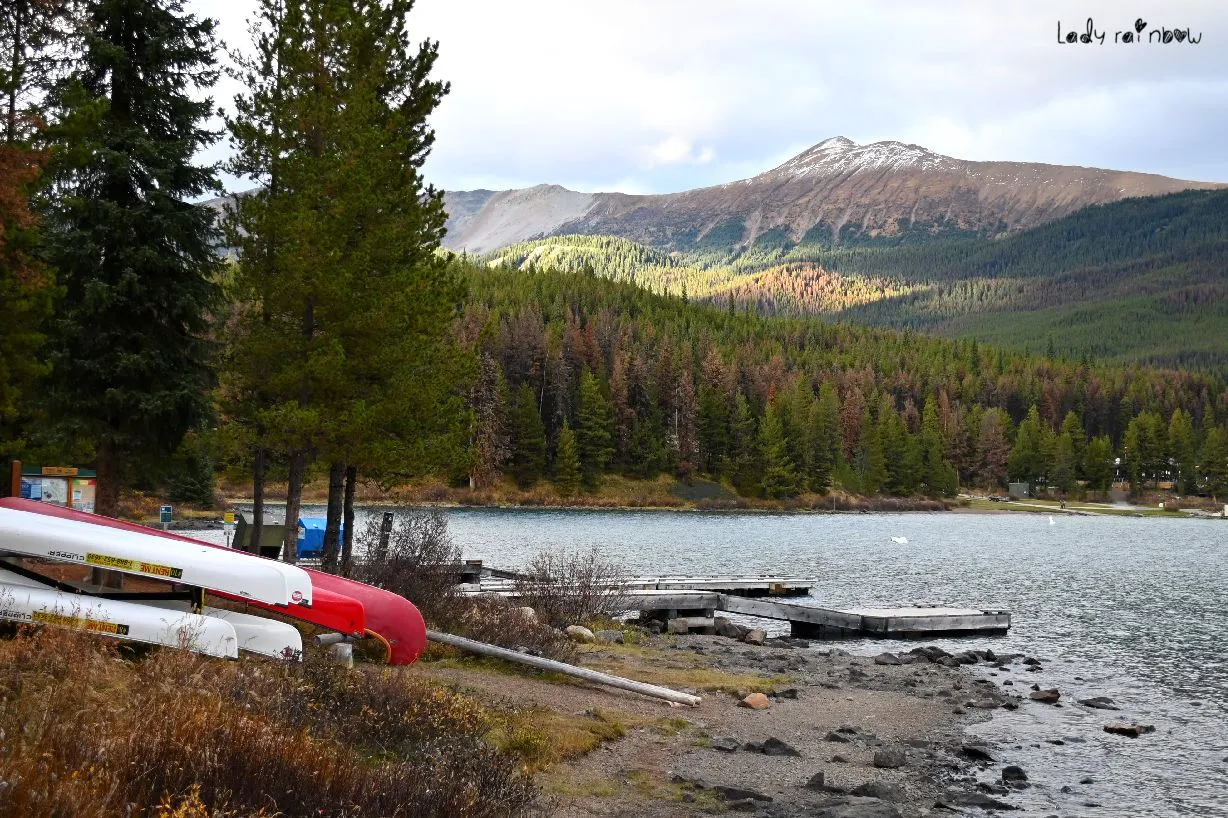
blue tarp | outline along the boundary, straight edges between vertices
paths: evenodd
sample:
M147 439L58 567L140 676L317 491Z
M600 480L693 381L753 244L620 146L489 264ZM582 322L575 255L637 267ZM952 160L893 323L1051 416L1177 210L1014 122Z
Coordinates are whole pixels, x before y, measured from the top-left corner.
M326 526L326 517L301 517L299 521L298 528L297 549L299 558L314 559L322 556L324 538ZM344 532L343 524L340 529L343 536Z

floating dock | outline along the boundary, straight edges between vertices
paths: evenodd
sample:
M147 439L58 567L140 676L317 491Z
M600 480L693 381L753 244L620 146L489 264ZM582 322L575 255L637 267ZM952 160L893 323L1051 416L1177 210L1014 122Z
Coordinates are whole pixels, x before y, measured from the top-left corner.
M928 638L941 636L1004 635L1012 625L1010 613L999 610L921 606L915 607L830 609L783 599L808 597L817 579L765 576L690 577L670 575L653 577L634 577L606 587L620 596L627 611L638 611L642 618L670 621L691 629L713 628L718 611L788 622L792 636L823 639L877 638ZM464 594L500 596L518 602L517 580L512 572L481 568L465 578L475 580L458 586Z

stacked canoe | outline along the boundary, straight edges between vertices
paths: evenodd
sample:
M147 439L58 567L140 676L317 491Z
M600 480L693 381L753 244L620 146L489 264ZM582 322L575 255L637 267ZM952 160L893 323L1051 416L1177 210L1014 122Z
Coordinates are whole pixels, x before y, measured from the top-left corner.
M0 619L75 629L124 640L179 647L212 656L237 658L239 651L290 660L302 658L302 632L286 619L343 634L348 638L370 638L384 645L389 664L411 664L425 648L427 629L415 605L399 595L348 579L104 517L17 498L0 499ZM246 613L205 604L210 597L245 604ZM123 575L122 589L97 580L107 572Z

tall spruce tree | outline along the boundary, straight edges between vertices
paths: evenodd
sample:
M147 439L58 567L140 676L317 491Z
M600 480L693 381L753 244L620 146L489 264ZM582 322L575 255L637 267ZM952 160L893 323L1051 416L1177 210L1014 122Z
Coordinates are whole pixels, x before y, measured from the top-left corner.
M94 443L99 481L96 510L114 517L128 461L170 455L187 430L207 417L211 383L210 346L205 339L209 313L217 302L214 213L189 201L217 188L215 167L195 165L192 158L218 136L205 127L213 103L200 95L216 81L214 23L185 13L180 0L93 0L85 8L82 55L52 100L61 122L50 132L57 145L52 169L54 186L47 218L49 259L65 292L49 333L53 370L46 394L57 415Z
M344 493L352 496L352 479L338 480L338 474L404 477L438 468L453 460L467 430L460 386L467 377L472 356L451 346L448 331L465 290L455 268L436 253L446 220L441 191L425 183L420 172L435 138L426 120L449 88L431 77L438 44L413 42L407 20L413 0L357 0L353 2L262 0L254 30L254 55L239 64L245 90L236 100L236 115L230 126L237 150L232 169L264 184L256 194L239 198L233 233L240 241L239 275L253 308L245 335L265 400L257 420L266 442L289 458L290 484L286 513L295 515L307 463L318 456L329 462L330 498L324 553L330 565L337 548ZM288 531L286 557L294 556Z
M601 473L609 463L614 453L613 436L613 410L598 378L587 368L581 373L576 413L576 436L582 474L582 485L587 492L598 489Z
M759 445L763 460L763 474L761 480L764 494L768 497L779 499L791 497L798 492L798 479L795 465L789 454L789 441L785 430L781 411L775 402L770 402L766 408L760 430Z
M531 488L543 475L546 462L546 435L539 411L537 398L533 389L528 383L522 383L516 393L516 400L511 415L511 472L518 486L523 489Z

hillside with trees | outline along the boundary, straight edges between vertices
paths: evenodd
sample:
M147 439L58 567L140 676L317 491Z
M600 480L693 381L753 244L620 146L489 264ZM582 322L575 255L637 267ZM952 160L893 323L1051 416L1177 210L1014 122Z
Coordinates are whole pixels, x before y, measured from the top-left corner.
M908 235L853 246L837 245L821 235L793 244L785 234L764 234L749 248L726 245L683 253L665 253L609 237L563 236L514 245L481 257L482 262L527 269L546 261L559 269L584 269L724 307L731 303L767 314L820 315L834 320L920 331L1034 351L1055 350L1058 354L1224 372L1228 362L1228 191L1189 191L1089 207L1066 217L1002 239L970 237L911 240Z

